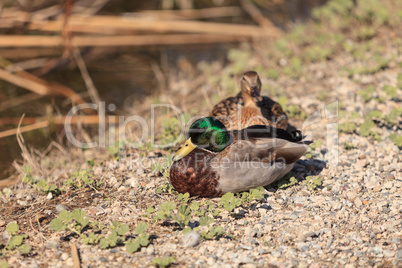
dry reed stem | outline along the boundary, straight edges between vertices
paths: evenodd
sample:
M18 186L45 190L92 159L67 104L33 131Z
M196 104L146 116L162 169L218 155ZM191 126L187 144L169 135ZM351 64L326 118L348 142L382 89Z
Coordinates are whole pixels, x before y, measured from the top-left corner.
M79 255L77 247L75 243L72 243L71 246L71 252L74 265L74 268L80 268L81 266Z
M280 32L283 32L273 24L270 20L263 16L260 10L254 5L252 1L244 0L240 0L240 3L245 12L247 12L252 18L252 19L262 27L268 30L273 29L273 28Z
M75 47L71 48L72 55L74 58L76 62L84 81L90 97L93 103L99 104L101 100L99 96L98 90L96 88L90 76L87 68L79 50Z
M8 100L5 102L0 103L0 111L3 111L28 102L36 100L44 96L33 93L29 93L9 100Z
M173 34L171 35L133 35L111 36L74 36L71 40L71 44L76 47L89 46L97 47L101 46L105 47L110 46L138 46L161 45L174 45L197 44L207 44L233 42L238 42L251 41L250 37L235 35L232 36L228 35L204 34ZM11 36L7 35L0 35L0 47L61 47L63 44L61 36L35 36L15 35Z
M225 17L238 16L242 15L242 11L239 7L235 6L227 6L223 7L216 7L199 9L179 10L148 10L137 12L124 14L127 16L148 18L148 19L152 18L162 20L174 20L197 19L201 19L214 18Z
M46 121L42 121L44 122L40 122L18 128L8 130L0 132L0 138L2 138L18 134L18 133L22 133L26 132L43 128L48 126L50 122Z
M257 26L239 24L217 23L212 22L190 21L191 20L185 22L168 20L149 20L138 18L121 17L111 16L94 16L86 18L78 15L72 15L69 20L68 25L71 31L80 31L80 28L91 26L95 28L97 27L103 29L108 28L132 30L161 33L177 32L188 33L203 33L252 37L276 37L282 34L275 26L268 30ZM37 22L32 22L28 27L33 30L50 31L61 31L63 24L63 20L61 19L55 21Z
M39 165L35 160L31 153L28 150L25 144L24 138L23 137L21 133L21 126L23 119L25 116L25 114L23 114L20 119L20 121L16 130L16 135L17 141L19 145L22 152L21 155L25 162L27 162L29 166L33 169L34 169L39 173L41 174L40 166ZM1 138L1 134L0 136Z
M13 135L43 128L48 126L51 124L60 125L64 125L67 119L71 124L78 125L82 124L87 125L95 125L99 124L100 120L99 115L88 115L86 116L73 116L75 117L60 116L52 118L45 120L38 118L31 118L33 117L23 119L15 118L0 118L0 125L13 124L20 123L31 124L29 125L12 129L0 132L0 138L8 137ZM109 123L109 121L116 122L117 120L108 115L105 119L106 123Z
M0 78L8 82L16 85L23 88L27 89L40 95L57 95L64 96L73 100L73 102L80 104L85 104L86 102L76 93L71 89L63 85L55 83L50 83L23 70L19 70L15 75L1 68L0 69ZM83 111L89 114L94 114L94 111L90 109L83 109Z

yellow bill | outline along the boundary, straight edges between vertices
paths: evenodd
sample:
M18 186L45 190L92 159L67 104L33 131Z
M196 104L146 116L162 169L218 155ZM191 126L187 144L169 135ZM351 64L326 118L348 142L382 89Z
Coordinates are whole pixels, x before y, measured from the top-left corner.
M175 154L172 159L174 160L172 161L177 161L183 158L194 150L197 146L198 145L194 145L191 141L191 138L189 138L184 144Z

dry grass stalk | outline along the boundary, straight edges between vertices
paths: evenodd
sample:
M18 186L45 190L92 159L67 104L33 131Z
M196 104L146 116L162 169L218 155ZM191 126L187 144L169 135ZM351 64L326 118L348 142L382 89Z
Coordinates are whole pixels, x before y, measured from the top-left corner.
M55 56L59 56L63 53L61 49L56 47L52 48L49 47L45 48L36 48L32 47L30 48L4 48L0 50L0 57L2 58L6 57L8 60L17 59L17 60L31 58L44 57Z
M101 99L100 99L98 91L95 86L90 76L84 60L83 59L81 55L81 52L76 47L72 47L72 55L74 58L76 62L84 81L87 88L89 94L91 98L92 102L97 104L100 103Z
M238 16L242 15L242 11L239 7L235 6L227 6L223 7L217 7L198 9L176 10L148 10L132 13L124 14L129 16L136 17L152 18L162 20L173 20L196 19L201 19L214 18L225 17Z
M43 128L49 126L49 122L48 121L45 121L36 123L26 126L20 127L13 129L8 130L0 132L0 138L2 138L18 134L18 133L22 133L26 132Z
M247 12L252 18L252 19L262 27L268 30L273 29L273 28L280 32L282 32L280 29L275 26L272 22L262 15L261 11L254 5L252 1L244 0L240 0L240 3L245 12Z
M80 268L81 266L80 260L77 247L75 243L72 243L71 246L71 252L74 265L74 268Z
M0 138L2 138L14 135L18 133L22 133L43 128L47 127L51 124L60 125L64 125L67 120L72 124L79 126L82 125L98 125L102 119L97 115L88 115L86 116L73 116L75 117L61 116L53 117L46 120L42 118L29 117L24 119L16 118L0 118L0 126L3 125L15 124L19 123L24 124L31 124L26 126L25 126L0 132ZM105 119L105 123L114 122L119 122L112 116L107 116Z
M50 83L25 71L20 69L15 75L1 68L0 69L0 78L8 82L16 85L23 88L27 89L40 95L55 95L64 96L73 100L73 102L80 104L85 104L86 102L76 93L71 89L67 87L60 84L54 83ZM85 113L94 114L94 111L90 109L84 109Z
M197 44L207 44L233 42L238 42L251 41L250 37L244 37L237 35L229 36L231 35L201 34L174 34L172 35L145 35L105 36L76 36L72 37L71 44L76 47L89 46L101 46L105 47L110 46L137 46L160 45L174 45ZM58 36L8 36L0 35L0 47L58 47L62 46L62 38Z
M7 102L4 102L0 103L0 111L3 111L28 102L36 100L42 97L44 95L40 95L33 93L29 93L18 97L7 100Z
M16 135L17 141L19 145L22 152L21 155L24 160L31 168L33 170L40 174L42 173L41 170L40 165L35 159L32 153L29 152L25 144L25 142L23 137L21 133L21 125L25 114L23 114L21 118L15 133Z
M204 33L224 35L229 35L249 37L278 37L281 33L277 28L272 27L268 30L260 27L248 25L193 21L186 21L184 24L182 21L162 20L150 20L135 18L108 16L94 16L86 18L78 15L71 15L68 25L71 31L80 31L81 28L91 26L95 28L106 29L110 28L142 31L160 33L178 32L187 33ZM63 24L63 20L61 19L55 21L37 22L32 22L28 27L33 30L50 31L61 31Z

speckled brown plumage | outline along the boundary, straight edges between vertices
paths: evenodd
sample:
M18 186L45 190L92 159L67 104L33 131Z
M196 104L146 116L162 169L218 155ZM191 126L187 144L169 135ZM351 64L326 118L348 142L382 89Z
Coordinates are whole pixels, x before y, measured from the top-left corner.
M211 159L217 154L201 149L197 148L180 161L174 162L170 170L170 182L175 189L180 193L184 193L188 192L191 196L210 197L221 196L222 192L217 189L219 182L219 174L212 170L210 164Z
M280 104L265 96L251 96L253 89L258 95L261 91L261 83L257 73L253 71L250 71L245 73L241 81L241 91L237 96L228 98L215 105L211 113L212 116L220 120L225 125L228 130L235 129L240 129L255 124L263 124L285 129L288 127L288 119ZM256 112L241 111L243 107L247 104L247 100L248 96L254 102L260 111L258 112L265 118L264 123L259 119L256 121L252 121L248 124L245 123L251 118L249 116L255 116Z

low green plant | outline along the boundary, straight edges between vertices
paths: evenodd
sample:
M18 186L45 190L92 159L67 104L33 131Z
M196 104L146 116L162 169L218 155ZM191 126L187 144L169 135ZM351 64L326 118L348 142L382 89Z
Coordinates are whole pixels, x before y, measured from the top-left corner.
M92 170L90 170L84 169L86 170L76 171L72 173L71 178L64 182L65 187L72 187L78 189L84 188L87 187L91 187L98 188L103 185L103 181L102 181L91 179L93 177Z
M396 145L399 147L402 147L402 135L399 135L395 133L391 134L389 137L395 144Z
M357 93L363 100L363 101L367 102L374 98L373 97L373 96L375 89L373 85L370 85L365 88L366 89L361 90Z
M175 203L170 201L166 201L166 202L160 204L158 210L156 219L160 219L161 220L166 219L170 219L171 217L171 213L175 208L176 210L176 205Z
M397 96L397 88L392 86L386 85L381 89L386 93L386 94L392 98L396 98Z
M66 210L61 211L57 218L54 219L50 222L49 227L52 230L58 232L67 230L71 232L75 233L81 236L84 229L84 228L88 226L89 222L89 218L85 216L85 212L81 209L75 209L71 212L70 212Z
M400 89L402 89L402 73L401 73L397 75L397 87Z
M343 146L345 150L351 150L355 148L355 147L352 143L344 142Z
M162 258L155 257L152 262L155 266L160 267L167 267L176 262L174 257L160 257Z
M156 188L155 191L157 193L167 193L171 194L174 190L173 186L169 183L165 183L165 184Z
M127 252L132 253L138 250L143 246L147 246L149 243L149 234L145 233L148 227L146 223L140 222L135 229L134 232L137 236L136 238L125 241L125 236L129 231L129 225L115 221L114 220L109 228L110 232L107 236L103 236L94 232L83 232L88 228L104 230L104 224L96 221L91 222L82 209L75 209L71 212L64 210L60 212L59 216L51 221L48 228L57 232L66 230L78 234L84 244L90 244L94 245L98 244L101 249L113 248L111 247L126 245Z
M333 52L332 49L323 47L322 45L313 45L305 49L304 56L305 59L311 62L323 61L330 57L331 56Z
M37 184L34 184L34 186L37 190L42 191L46 193L51 193L57 195L61 194L61 189L57 187L57 186L53 184L49 184L45 179L41 179Z
M285 107L285 110L288 116L292 118L304 119L306 118L306 114L302 111L298 105L289 105Z
M298 183L297 178L296 180L295 175L293 172L289 172L282 178L273 184L273 186L275 186L279 189L285 189L294 185Z
M0 268L8 268L9 267L7 261L5 260L0 260Z
M185 193L185 194L180 193L177 197L178 201L183 204L187 204L189 200L190 195L189 193Z
M240 206L242 202L241 203L241 199L235 197L233 193L229 192L222 196L222 197L219 204L222 207L226 210L230 212L232 212L235 208Z
M190 209L190 207L186 205L181 205L178 209L178 213L172 217L179 224L181 228L184 228L189 222L191 218Z
M200 217L204 216L206 211L204 210L206 209L201 209L201 208L200 204L196 201L194 200L190 205L190 209L192 210L194 214Z
M138 251L141 247L145 247L149 245L150 241L149 240L149 234L145 232L147 230L148 226L145 222L140 222L135 229L134 232L137 236L134 240L130 240L126 242L126 248L127 252L132 253Z
M118 159L118 155L119 155L120 148L118 144L118 142L115 146L107 147L107 149L109 153L113 158L114 159Z
M285 68L284 66L283 72L284 74L294 78L298 78L302 75L303 69L302 63L301 59L295 56L293 57L292 57L289 63Z
M381 138L378 132L372 130L372 129L375 125L371 118L366 118L365 120L360 126L359 134L362 136L367 137L371 136L372 137L376 140L381 140Z
M354 132L356 129L357 128L355 123L351 122L347 122L339 124L339 131L342 133L350 133L350 134Z
M373 110L369 112L364 116L365 120L371 120L375 118L380 119L384 116L383 115L381 111L375 110Z
M376 34L376 28L371 26L366 26L364 25L360 27L355 31L355 36L361 40L367 40L373 38Z
M319 156L318 155L318 153L314 152L314 150L310 147L309 147L304 155L304 157L308 158L306 159L311 159L311 158Z
M170 168L173 162L172 157L172 155L166 155L168 156L164 157L163 162L156 162L152 164L152 169L161 173L163 177L168 178L169 178L170 174Z
M107 236L103 238L100 239L99 245L101 249L105 249L114 247L118 245L124 245L124 236L129 232L129 228L127 224L123 224L119 222L113 220L111 228L111 233Z
M10 237L7 244L4 248L0 249L0 256L9 255L16 253L14 252L19 252L22 254L29 254L31 250L31 246L25 243L28 237L28 235L27 234L21 235L19 235L19 227L17 223L12 222L7 225L6 230L8 234Z
M310 147L313 151L314 150L318 148L321 147L322 143L322 141L318 140L316 141L311 144L310 143Z
M210 217L206 216L202 216L204 217L200 217L199 222L201 226L207 226L213 223L214 221L214 219Z
M402 115L402 107L398 107L391 110L390 114L383 117L386 122L390 124L394 125L398 124L398 117L401 117Z
M267 77L270 79L275 80L279 77L280 73L278 70L274 69L268 69L266 72Z
M87 235L83 235L83 240L81 241L85 244L89 244L94 245L99 244L99 243L102 238L102 236L97 234L93 232L92 232Z
M322 179L318 176L307 176L305 181L307 188L311 191L313 191L317 189L317 187L322 185Z
M170 118L163 120L161 124L162 129L160 141L162 145L166 145L170 144L175 141L179 137L180 133L180 120L176 117L170 117ZM185 119L183 120L188 121L190 117L188 114L184 114ZM181 140L177 141L180 142L180 141Z
M57 195L61 194L61 189L57 187L57 186L53 184L49 184L46 179L42 179L38 181L34 179L32 175L32 171L31 167L27 166L24 166L23 171L25 175L24 176L22 180L24 184L25 183L28 184L35 188L37 191L42 192L42 191L47 194L50 193Z
M264 194L263 194L265 190L264 187L261 186L253 189L251 189L247 192L242 192L241 195L241 201L244 203L242 204L248 203L254 200L260 200L264 198Z
M87 160L87 164L92 168L93 168L95 164L95 160L93 159L89 159L91 160Z
M286 107L289 101L289 99L287 97L283 96L279 96L277 100L277 101L282 107Z
M205 240L211 239L223 236L224 234L223 228L220 226L213 226L215 227L210 227L209 226L208 231L202 231L201 230L200 235L203 240Z

